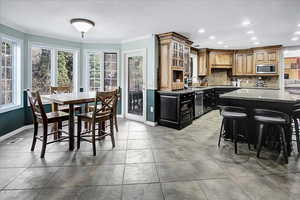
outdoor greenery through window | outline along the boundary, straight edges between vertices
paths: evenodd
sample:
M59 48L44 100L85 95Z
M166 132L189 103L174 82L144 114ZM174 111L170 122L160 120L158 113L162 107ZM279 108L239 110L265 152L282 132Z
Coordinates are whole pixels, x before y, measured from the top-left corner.
M100 68L101 54L96 54L92 53L88 56L89 74L89 89L93 91L99 91L101 88L101 72Z
M117 88L117 53L104 53L104 90L109 91Z
M32 55L32 90L35 91L39 91L41 95L42 94L49 94L50 90L51 82L51 50L49 49L41 48L37 47L33 47L31 51Z
M57 59L58 66L58 70L57 85L60 86L68 86L72 87L73 73L73 53L71 52L62 51L58 51L58 61Z
M1 46L1 66L0 73L1 71L0 84L0 107L4 106L3 105L11 104L15 103L13 101L13 94L14 96L13 88L14 84L13 80L14 76L13 77L14 63L14 53L13 55L15 45L13 43L6 41L2 41Z
M31 47L32 63L32 91L38 91L42 94L50 94L50 86L68 86L73 87L73 80L74 58L74 52L54 49L41 47ZM54 62L55 59L52 58L56 55L56 61Z

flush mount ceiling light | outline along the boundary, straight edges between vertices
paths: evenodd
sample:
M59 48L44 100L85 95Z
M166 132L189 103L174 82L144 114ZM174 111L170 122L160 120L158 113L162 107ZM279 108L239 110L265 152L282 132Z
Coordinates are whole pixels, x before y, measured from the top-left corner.
M84 38L85 34L86 33L92 28L96 25L95 24L93 21L87 19L79 18L73 18L75 19L71 19L70 23L81 33L82 38Z
M257 40L257 37L253 36L255 37L251 37L251 40Z
M203 28L202 28L198 30L198 33L205 33L205 29Z
M218 44L221 45L223 44L223 41L219 41Z
M224 48L228 48L229 46L228 45L224 45Z
M296 41L300 38L296 37L291 38L292 41Z
M259 45L261 43L257 41L258 42L254 42L255 45Z
M216 37L212 35L212 36L209 37L210 40L214 40Z

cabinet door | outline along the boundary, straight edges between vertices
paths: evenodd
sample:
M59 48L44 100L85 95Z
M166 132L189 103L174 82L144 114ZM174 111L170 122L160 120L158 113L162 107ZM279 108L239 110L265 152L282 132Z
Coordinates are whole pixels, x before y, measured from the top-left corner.
M249 74L254 74L254 67L253 58L253 54L247 54L246 53L245 58L246 72L244 73Z
M258 51L256 52L255 53L255 61L256 65L259 64L266 64L264 63L268 62L266 56L266 52L264 51Z
M230 54L216 54L216 64L219 65L232 65L232 55Z
M203 76L207 75L207 64L206 53L200 53L198 57L198 74L199 76Z
M277 53L274 49L274 51L269 51L267 52L267 56L269 64L276 64L277 60Z
M235 67L235 74L238 75L242 75L244 71L243 69L244 63L244 54L236 54Z

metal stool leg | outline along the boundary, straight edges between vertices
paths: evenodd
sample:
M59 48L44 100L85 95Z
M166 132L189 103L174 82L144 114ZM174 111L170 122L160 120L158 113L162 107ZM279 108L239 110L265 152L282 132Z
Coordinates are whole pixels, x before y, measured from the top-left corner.
M263 133L264 125L265 124L259 124L259 134L258 139L257 154L257 158L259 158L262 146Z
M220 131L218 143L218 147L220 147L221 138L223 133L224 123L224 119L223 117Z

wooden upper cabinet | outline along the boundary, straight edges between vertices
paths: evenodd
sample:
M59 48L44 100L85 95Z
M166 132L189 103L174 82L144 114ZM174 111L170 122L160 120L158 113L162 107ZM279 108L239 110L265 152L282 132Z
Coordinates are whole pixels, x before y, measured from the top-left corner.
M245 55L246 63L245 61L246 67L246 73L247 75L252 74L256 73L255 72L255 69L253 59L253 53L249 53Z
M236 54L235 57L235 61L234 74L237 75L243 75L245 70L243 69L245 66L244 58L244 54Z
M218 65L225 65L223 66L229 65L227 66L232 65L232 54L216 54L215 57L215 64Z
M206 76L208 73L207 64L208 58L207 60L208 55L207 54L207 50L201 50L200 52L199 50L198 57L198 76Z
M277 54L278 54L276 50L270 50L272 51L267 51L267 55L269 64L276 64L277 62L277 56L278 58Z
M239 51L235 53L235 60L233 70L233 75L253 75L254 73L253 57L253 53L250 51L246 51L247 50L243 51Z

